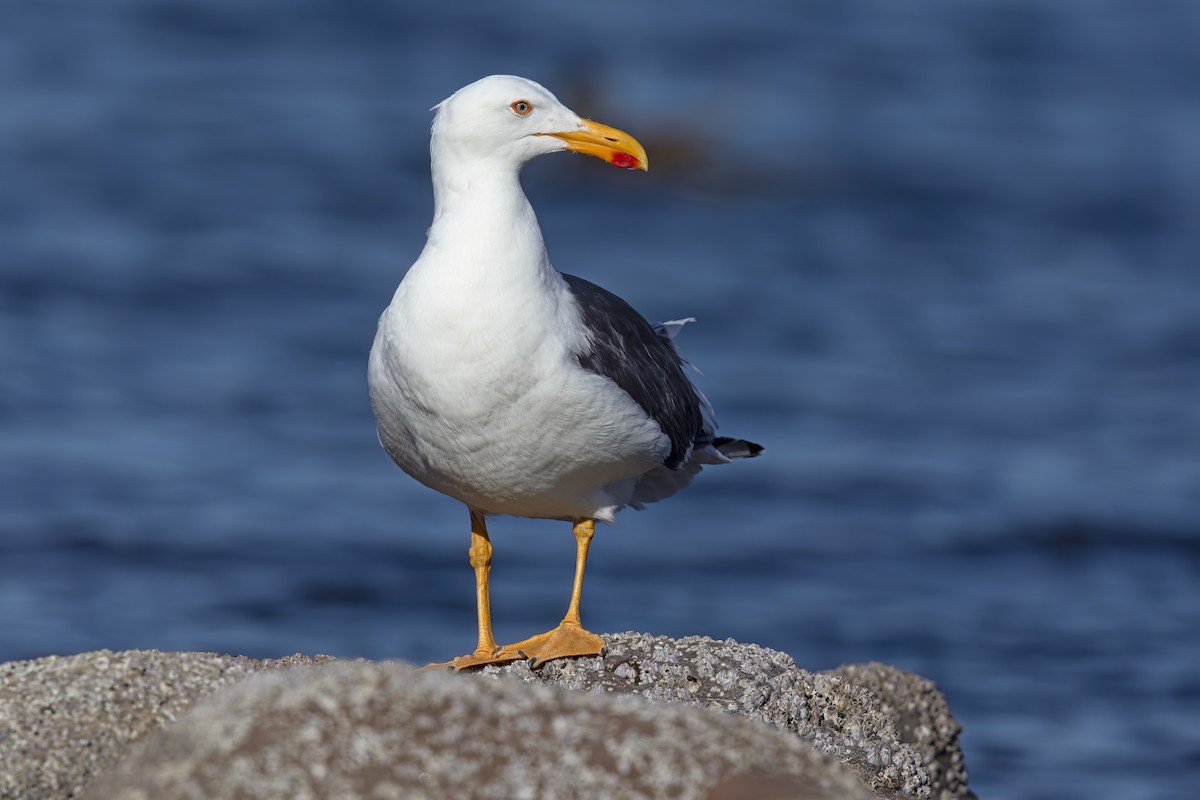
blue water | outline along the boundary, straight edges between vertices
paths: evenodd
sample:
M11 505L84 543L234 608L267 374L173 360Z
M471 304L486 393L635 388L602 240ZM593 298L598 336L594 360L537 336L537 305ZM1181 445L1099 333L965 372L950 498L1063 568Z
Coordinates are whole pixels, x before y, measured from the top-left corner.
M1185 798L1200 780L1200 262L1200 7L1192 2L742 2L725 6L606 4L243 3L231 0L40 1L0 9L0 660L112 647L442 659L474 645L466 510L404 477L377 446L366 396L364 367L377 316L420 248L431 210L426 149L429 107L463 84L494 71L537 78L580 112L633 132L650 151L649 174L620 172L588 158L546 157L525 175L556 265L620 292L652 319L697 316L680 340L729 433L764 443L765 457L706 472L690 491L598 533L583 606L590 628L733 637L785 650L810 669L877 658L935 678L962 724L972 785L983 798ZM499 638L514 640L557 622L566 600L574 543L563 523L496 520L493 596Z

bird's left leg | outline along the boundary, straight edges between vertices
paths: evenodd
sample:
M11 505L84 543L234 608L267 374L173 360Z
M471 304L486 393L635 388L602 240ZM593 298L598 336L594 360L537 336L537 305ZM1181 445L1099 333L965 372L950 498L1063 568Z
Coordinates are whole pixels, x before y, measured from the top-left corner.
M573 532L577 542L577 556L572 593L566 614L558 626L550 631L502 648L503 653L519 653L531 659L530 667L535 667L544 662L565 657L603 655L606 649L605 641L599 636L584 629L581 622L580 608L583 580L589 546L594 533L595 521L589 517L574 522Z

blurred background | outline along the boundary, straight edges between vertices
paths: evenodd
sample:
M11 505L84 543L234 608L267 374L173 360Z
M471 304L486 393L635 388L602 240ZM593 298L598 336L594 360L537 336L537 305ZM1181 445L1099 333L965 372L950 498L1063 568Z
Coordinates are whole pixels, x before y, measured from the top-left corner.
M982 798L1191 798L1200 775L1200 110L1200 5L1184 0L1150 4L1054 1L743 0L733 4L558 3L244 2L239 0L43 0L0 8L0 661L112 647L443 660L474 646L474 604L465 508L405 477L376 445L364 367L378 315L420 249L431 214L427 142L431 105L486 73L513 72L541 81L578 112L632 132L650 151L649 174L616 171L593 159L553 156L531 165L524 179L557 266L610 287L653 320L697 316L680 339L728 433L764 443L764 458L706 472L687 493L600 530L590 563L583 611L590 628L735 638L784 650L810 670L879 659L935 679L960 720L971 783ZM504 518L494 522L493 601L498 638L512 641L555 624L567 602L574 543L565 524Z

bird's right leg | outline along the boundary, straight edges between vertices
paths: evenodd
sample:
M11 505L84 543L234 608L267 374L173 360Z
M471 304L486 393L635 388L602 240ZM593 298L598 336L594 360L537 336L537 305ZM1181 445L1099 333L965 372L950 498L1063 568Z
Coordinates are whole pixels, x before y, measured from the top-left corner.
M471 508L471 545L469 549L469 560L475 572L477 604L478 636L477 648L473 653L455 658L451 661L427 664L423 669L442 668L451 668L456 671L471 667L510 662L526 657L519 653L503 651L496 643L491 626L489 578L492 555L492 548L486 527L485 515Z

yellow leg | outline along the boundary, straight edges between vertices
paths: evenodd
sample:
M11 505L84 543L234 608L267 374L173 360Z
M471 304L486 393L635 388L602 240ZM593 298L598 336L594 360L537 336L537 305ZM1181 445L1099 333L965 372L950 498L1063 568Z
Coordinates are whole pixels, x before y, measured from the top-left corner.
M573 527L573 533L577 542L577 553L572 591L567 612L562 622L581 625L580 608L584 573L591 540L594 534L594 519L583 519L576 522Z
M475 572L477 603L478 645L473 654L457 657L453 661L428 664L424 669L439 668L452 668L457 671L469 667L517 660L523 657L520 653L503 651L496 645L491 624L489 578L492 555L492 548L486 527L485 515L472 509L470 513L471 525L471 545L469 549L469 561Z
M577 542L577 553L574 580L570 601L566 614L558 627L550 631L502 648L501 653L531 658L531 668L551 660L568 657L604 655L606 645L601 637L584 629L581 622L580 608L583 580L589 546L594 533L594 519L578 519L574 524L573 532Z

